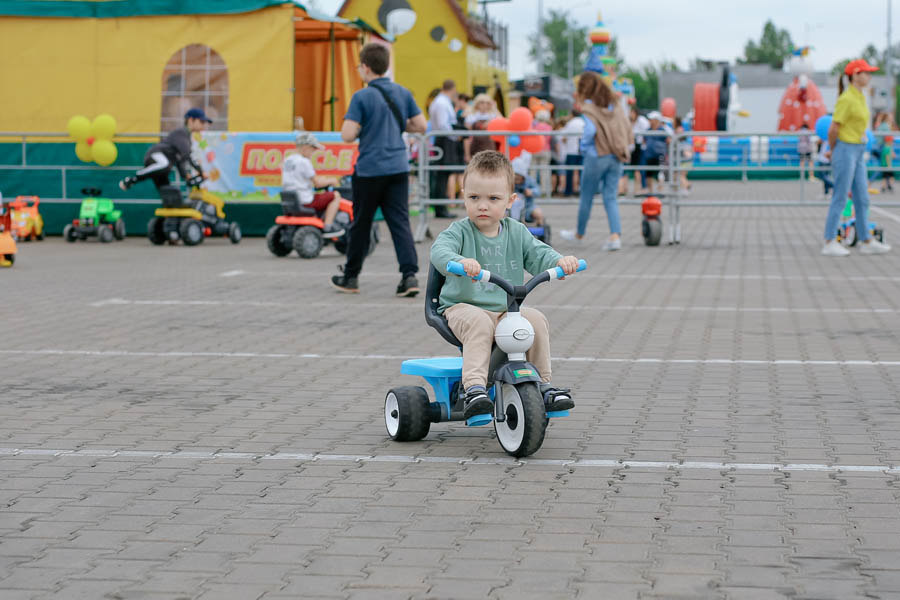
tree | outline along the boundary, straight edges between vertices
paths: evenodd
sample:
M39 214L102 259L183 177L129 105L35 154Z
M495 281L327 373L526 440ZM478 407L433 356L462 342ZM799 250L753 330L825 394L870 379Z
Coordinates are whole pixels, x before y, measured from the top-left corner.
M789 32L784 29L778 30L770 19L765 23L759 43L749 39L745 45L744 56L739 62L754 64L768 64L777 69L781 69L786 59L791 55L793 44Z
M658 64L646 63L636 68L627 67L622 76L632 79L635 90L636 104L639 109L646 110L658 109L660 101L659 96L659 80L661 72L670 72L679 70L676 64L670 61L662 61Z
M572 40L573 73L580 72L587 57L587 52L590 46L588 39L588 28L579 26L570 20L569 11L550 9L549 18L544 21L542 35L534 34L529 35L529 57L535 61L538 56L539 43L542 50L543 64L537 65L538 71L551 73L564 77L568 75L568 47L570 35Z

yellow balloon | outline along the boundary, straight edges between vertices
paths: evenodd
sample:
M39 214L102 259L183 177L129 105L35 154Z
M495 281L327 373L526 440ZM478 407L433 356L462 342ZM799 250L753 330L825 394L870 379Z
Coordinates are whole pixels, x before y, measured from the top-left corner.
M91 123L86 117L79 115L71 117L67 125L67 131L71 137L80 142L86 140L90 133Z
M76 155L81 161L85 162L89 162L93 161L92 147L86 142L81 141L81 142L76 143L75 150Z
M116 127L116 121L110 114L101 114L95 118L90 127L90 135L99 140L111 140L114 135Z
M92 146L92 152L95 162L102 166L109 166L117 159L117 148L111 141L105 140L96 140Z

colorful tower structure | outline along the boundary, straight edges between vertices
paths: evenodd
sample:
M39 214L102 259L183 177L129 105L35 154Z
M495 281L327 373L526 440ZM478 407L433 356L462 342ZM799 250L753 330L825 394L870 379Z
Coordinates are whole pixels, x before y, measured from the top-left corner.
M613 89L620 95L627 104L635 104L635 95L633 83L631 79L617 76L616 70L617 62L615 57L608 55L608 45L612 38L610 30L603 24L602 14L598 12L597 22L591 30L589 35L592 46L584 70L596 72L604 76Z

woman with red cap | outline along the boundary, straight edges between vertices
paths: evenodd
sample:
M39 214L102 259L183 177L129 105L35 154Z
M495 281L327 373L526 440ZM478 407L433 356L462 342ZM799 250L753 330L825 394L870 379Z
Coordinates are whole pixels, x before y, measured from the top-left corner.
M825 225L825 243L821 254L828 256L847 256L850 252L835 240L841 214L845 206L848 194L851 190L857 224L867 224L868 199L868 184L865 159L867 137L866 128L870 118L870 112L862 91L867 87L871 79L870 73L879 70L862 59L850 61L844 71L850 84L845 90L843 75L839 80L839 94L828 133L829 147L833 149L831 157L834 186L833 195ZM891 246L870 238L868 227L858 225L856 234L861 243L860 254L878 254L888 252Z

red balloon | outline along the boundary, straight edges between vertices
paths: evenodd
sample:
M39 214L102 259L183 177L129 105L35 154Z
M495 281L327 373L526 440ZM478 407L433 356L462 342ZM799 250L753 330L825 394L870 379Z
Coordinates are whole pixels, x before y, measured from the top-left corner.
M677 105L675 99L670 97L662 99L661 106L661 112L664 116L672 118L676 116Z
M533 154L541 151L544 149L545 139L546 136L521 136L521 143L519 147L526 151Z
M510 148L509 155L510 160L512 160L518 157L523 151L523 149L521 145L516 147Z
M509 120L503 117L498 117L490 121L489 121L486 128L490 131L506 131L510 130L510 124ZM495 136L493 135L489 137L495 142L502 145L505 141L505 137L500 135Z
M531 128L533 120L533 116L530 110L525 107L519 107L510 114L509 120L510 128L515 131L525 131Z

